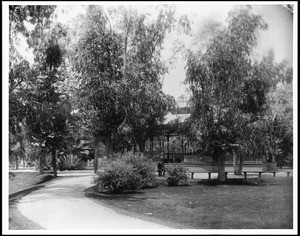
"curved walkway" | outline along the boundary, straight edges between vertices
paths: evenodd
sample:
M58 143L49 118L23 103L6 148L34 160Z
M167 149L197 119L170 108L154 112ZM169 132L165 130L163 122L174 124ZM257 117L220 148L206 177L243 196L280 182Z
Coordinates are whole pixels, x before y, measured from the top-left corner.
M125 229L129 230L142 229L170 229L172 228L150 222L119 214L113 210L103 206L84 196L84 190L93 185L91 184L93 171L73 171L71 172L59 172L58 174L61 178L45 183L44 182L45 187L31 193L20 200L17 205L18 209L24 216L48 230L58 230L62 229L67 230L114 230Z

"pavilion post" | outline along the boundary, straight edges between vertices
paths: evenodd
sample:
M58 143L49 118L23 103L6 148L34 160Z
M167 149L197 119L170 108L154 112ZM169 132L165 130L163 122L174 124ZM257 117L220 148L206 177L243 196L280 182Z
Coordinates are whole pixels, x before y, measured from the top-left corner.
M169 137L171 136L167 135L166 138L167 136L167 159L170 160L169 157Z
M150 158L153 158L153 137L150 137Z
M184 139L182 135L181 137L181 143L182 153L184 153Z

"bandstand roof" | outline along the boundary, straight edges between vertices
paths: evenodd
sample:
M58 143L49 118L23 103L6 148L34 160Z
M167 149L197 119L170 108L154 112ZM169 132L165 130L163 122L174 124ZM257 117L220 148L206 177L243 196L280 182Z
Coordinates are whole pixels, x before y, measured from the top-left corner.
M172 114L170 111L165 117L163 122L160 123L160 125L165 125L173 122L177 122L182 123L187 121L187 120L190 116L190 114Z
M169 136L176 136L180 134L184 128L188 118L190 117L190 114L173 114L169 112L165 117L164 120L157 125L155 126L154 133L153 131L154 136L168 135Z

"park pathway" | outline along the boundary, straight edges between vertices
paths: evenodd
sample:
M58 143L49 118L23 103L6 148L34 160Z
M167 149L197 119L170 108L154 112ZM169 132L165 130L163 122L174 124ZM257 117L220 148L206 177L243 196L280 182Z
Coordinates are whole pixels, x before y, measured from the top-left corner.
M160 229L171 229L165 226L119 214L113 210L101 205L94 200L87 198L84 194L84 190L92 185L91 181L93 173L92 171L72 171L68 172L59 172L59 179L44 183L45 187L35 191L24 197L20 200L17 206L22 215L46 229L49 230L122 230Z

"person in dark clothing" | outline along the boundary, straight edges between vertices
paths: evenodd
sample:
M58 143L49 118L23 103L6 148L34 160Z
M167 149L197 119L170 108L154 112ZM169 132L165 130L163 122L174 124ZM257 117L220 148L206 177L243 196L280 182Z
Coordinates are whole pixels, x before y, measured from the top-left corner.
M60 172L61 171L63 171L63 166L62 157L59 157L58 160L58 164Z
M162 163L162 169L161 167L162 171L162 175L165 176L165 171L164 160Z
M161 176L162 176L163 170L163 165L160 161L158 164L158 175Z

